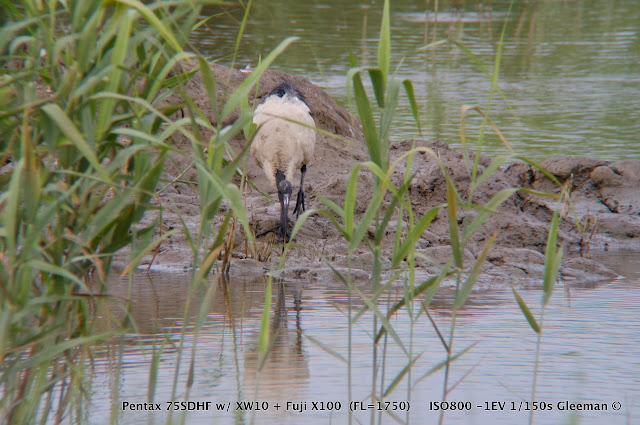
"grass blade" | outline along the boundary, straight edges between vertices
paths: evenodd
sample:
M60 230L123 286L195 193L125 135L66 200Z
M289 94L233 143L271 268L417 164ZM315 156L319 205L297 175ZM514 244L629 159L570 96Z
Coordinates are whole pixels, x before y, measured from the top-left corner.
M359 72L354 71L352 76L353 88L358 114L362 122L366 145L370 159L381 169L386 169L386 159L383 159L383 153L381 150L380 142L376 131L376 127L368 97L361 80Z
M343 356L325 344L310 336L305 334L304 336L311 342L318 347L324 351L328 354L341 361L342 363L347 364L348 362Z
M414 248L416 243L424 231L434 219L441 207L438 206L431 209L425 213L411 231L406 236L399 249L395 251L392 260L392 267L397 267L402 260L406 257L410 249Z
M526 303L522 298L514 287L512 287L512 291L520 308L529 324L534 331L539 334L541 331L540 327Z
M470 225L464 229L464 241L468 240L486 220L496 213L497 209L504 201L512 196L518 189L512 188L504 189L495 194L485 205L480 206L480 211L474 218Z
M419 135L422 136L422 132L420 120L420 113L418 105L416 100L412 81L408 79L404 79L403 83L410 105L412 114L416 123Z
M550 227L545 255L544 270L543 293L542 304L546 306L551 296L558 276L558 272L562 261L563 253L563 248L557 249L557 238L559 222L559 217L557 212L554 212Z
M403 379L422 355L422 352L412 360L402 369L385 390L382 397L387 397Z
M465 354L478 344L474 342L459 352L449 358L442 361L438 363L431 368L424 374L414 382L414 386L424 379L428 377L439 370L443 368L448 364L456 360Z
M445 177L447 185L447 204L448 212L449 234L451 246L456 267L459 269L463 269L463 256L462 251L463 247L460 243L459 238L457 215L457 210L456 191L449 175L445 174Z
M465 303L481 271L487 257L496 238L496 234L494 234L485 245L476 260L466 280L458 292L457 291L453 308L457 310Z
M390 66L391 47L390 44L390 23L389 0L385 0L383 8L383 12L378 47L378 67L382 73L383 78L383 82L387 80L389 74Z
M288 37L279 44L274 50L270 52L238 87L233 93L229 99L225 104L220 115L220 119L224 120L235 108L239 106L244 98L245 100L264 72L289 45L298 39L298 37Z
M42 109L53 121L83 155L103 180L106 183L112 184L112 181L100 164L96 155L92 148L84 138L79 130L60 107L56 104L48 104L42 107Z

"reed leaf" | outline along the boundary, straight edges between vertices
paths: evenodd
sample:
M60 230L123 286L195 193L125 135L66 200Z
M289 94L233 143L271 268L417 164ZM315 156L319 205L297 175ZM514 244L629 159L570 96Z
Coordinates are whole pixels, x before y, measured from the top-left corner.
M445 176L447 187L447 208L448 212L449 234L452 251L455 265L459 269L463 269L463 250L464 248L459 239L458 223L457 218L457 210L456 191L452 181L448 174L445 174Z
M496 233L487 242L478 256L466 280L456 293L453 309L458 310L466 301L471 292L472 289L475 284L487 257L496 238Z
M380 132L379 139L382 144L382 148L385 155L388 150L388 135L397 106L399 97L399 91L401 84L401 80L394 78L392 78L387 89L385 106L382 112L382 116L380 124Z
M519 307L531 327L536 333L540 334L541 328L524 300L519 294L515 287L511 287L512 291L515 297Z
M547 245L545 254L544 271L543 291L542 304L546 306L553 292L554 287L558 277L558 273L561 265L563 254L563 248L557 249L557 239L559 223L559 218L558 213L554 211L547 240Z
M490 73L488 69L479 57L475 54L463 43L450 38L450 40L447 40L455 45L477 66L490 81L493 81L494 77L494 73ZM495 88L498 92L505 103L510 110L511 107L506 96L500 87L496 84ZM500 58L496 56L494 60L494 67L500 63Z
M378 138L376 127L368 97L361 80L359 70L355 69L350 71L353 85L354 95L359 117L362 122L365 141L370 159L381 169L386 169L386 153L382 151L381 143Z
M15 169L11 176L9 183L8 192L2 195L2 203L6 202L4 208L0 210L3 214L3 220L5 224L3 228L6 247L10 264L13 264L18 254L18 250L19 214L20 199L19 198L20 192L19 188L21 182L24 159L20 158L15 165Z
M384 83L389 75L391 56L390 26L390 21L389 0L385 0L383 7L383 12L380 30L378 49L378 67L382 74L382 79Z
M31 259L26 264L30 267L44 272L51 275L56 275L62 277L66 279L70 282L77 283L78 287L83 288L86 292L90 292L84 283L84 282L77 277L69 271L59 266L39 260Z
M170 46L177 51L182 51L182 46L178 41L171 30L169 30L165 24L158 18L151 8L136 0L114 0L115 2L124 4L133 8L136 9L155 30L163 39L167 41Z
M406 365L401 370L394 378L390 384L387 387L383 393L383 397L386 397L393 392L393 391L397 386L412 369L415 364L421 357L422 353L416 356Z
M422 234L433 220L439 211L441 207L434 207L425 213L406 236L399 248L400 249L395 250L392 259L392 267L397 267L402 260L407 256L409 251L415 247L415 245Z
M337 359L344 364L348 364L348 361L339 353L327 345L309 335L305 334L305 338L328 354Z
M355 205L357 193L357 187L360 165L358 165L352 169L347 184L344 205L344 213L345 231L347 235L353 235L354 227Z
M106 173L100 164L94 150L85 139L79 130L71 120L57 104L48 104L42 107L42 109L53 121L57 126L69 139L73 144L83 155L89 162L105 183L114 184L110 177Z
M371 81L375 96L378 107L383 108L385 107L385 95L386 83L385 78L381 70L376 68L372 68L367 70Z
M174 229L162 234L160 237L146 243L145 244L143 239L139 245L142 247L130 261L120 274L121 278L125 276L131 272L134 268L138 266L143 257L153 251L165 240L176 233L178 229Z
M349 251L354 251L363 240L366 234L370 224L378 213L381 204L384 198L384 190L378 190L369 204L359 223L350 239L348 247Z
M426 291L432 289L434 295L443 279L451 275L449 271L452 261L450 260L442 269L439 274L428 279L423 282L412 290L409 294L404 296L401 300L391 307L387 313L387 319L389 319L398 311L412 300ZM384 334L385 330L382 326L373 340L377 343Z
M476 178L471 184L471 188L473 192L477 188L489 178L496 171L506 163L512 160L513 156L509 155L503 155L501 156L497 156L491 159L491 164L487 167L484 170L480 176L476 176Z
M466 147L465 128L465 120L466 112L470 110L474 110L485 119L503 145L508 149L511 154L514 154L514 152L510 145L497 126L488 116L485 112L480 109L479 107L470 105L463 105L461 108L461 128L460 132L461 136L461 142L464 148Z
M412 80L406 79L402 81L404 88L408 98L412 114L418 130L418 134L422 136L422 131L420 119L420 113L418 105L416 100Z
M416 385L424 379L430 376L434 373L440 370L449 364L455 361L461 357L469 351L479 343L475 342L466 347L461 351L457 353L449 358L442 361L438 363L432 367L425 373L419 377L415 382L414 380L414 386Z
M201 56L197 56L199 67L200 72L202 77L203 83L207 92L209 100L209 104L213 114L214 119L218 123L220 122L219 117L219 108L217 96L216 84L214 76L209 65L205 59Z
M357 293L360 298L365 304L368 309L373 313L380 322L382 326L385 330L388 335L392 338L398 347L402 350L404 354L408 356L408 351L403 342L389 321L384 313L382 313L374 301L365 295L355 286L353 286L353 290Z
M291 239L294 239L297 234L302 227L303 225L310 216L314 215L318 212L317 211L313 209L308 209L310 210L307 210L296 219L294 226L291 232Z
M98 341L104 340L122 334L123 330L114 330L94 335L75 338L67 340L45 348L34 355L27 358L22 362L16 365L17 370L11 367L11 372L30 369L44 364L48 364L51 358L54 358L58 355L70 349L85 345L89 345Z
M380 243L385 235L388 224L396 210L398 203L402 203L405 195L408 191L412 182L412 178L408 178L405 182L398 190L394 195L391 201L387 207L384 215L377 225L377 228L374 236L374 240L376 244ZM391 190L393 194L393 186L390 186L390 190ZM400 236L398 233L398 237Z
M495 214L502 203L513 195L519 189L512 188L501 190L494 195L492 197L485 205L478 206L479 212L468 226L464 229L464 240L467 241L486 221L488 219Z
M111 67L108 76L106 91L111 92L119 92L123 71L120 67L124 62L129 50L129 42L134 20L136 14L133 10L129 10L120 17L117 16L113 18L118 20L120 24L111 56ZM115 103L115 99L111 98L104 98L99 107L98 118L96 125L96 133L98 139L102 139L110 124L114 110ZM119 14L117 10L115 14Z
M260 78L264 72L290 44L296 41L299 37L289 37L284 40L262 60L254 70L244 80L233 93L222 108L220 115L221 120L223 120L237 107L242 103L243 99L246 99L250 92L259 81Z

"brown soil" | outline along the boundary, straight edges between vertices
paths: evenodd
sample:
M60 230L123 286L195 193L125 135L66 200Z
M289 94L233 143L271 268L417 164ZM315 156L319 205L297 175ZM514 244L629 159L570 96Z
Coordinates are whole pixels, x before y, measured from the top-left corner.
M559 241L569 251L560 273L565 279L588 280L615 277L614 272L586 257L588 250L612 248L622 246L640 249L640 160L629 160L614 162L578 157L550 158L540 164L570 190L573 209L552 199L518 192L504 202L496 213L468 239L464 266L470 266L488 239L495 233L496 240L484 270L484 281L501 284L541 277L548 228L554 209L562 214ZM318 134L313 162L309 163L305 183L308 209L327 209L315 193L342 205L347 181L353 166L369 159L363 140L361 123L333 101L324 91L302 78L276 71L267 71L260 81L256 102L283 80L292 80L306 97L317 127L341 138ZM345 243L326 215L315 214L304 224L295 241L298 246L289 252L283 273L287 278L330 279L334 275L327 262L339 270L347 267ZM540 171L519 162L498 169L473 191L472 202L477 205L486 204L499 190L519 187L558 194L561 188ZM446 185L443 173L432 155L419 153L414 156L411 171L414 176L410 189L412 208L417 219L430 209L446 202ZM237 278L254 278L276 268L282 249L272 246L274 235L261 237L252 248L245 240L244 232L236 227L231 274ZM246 174L258 190L249 188L244 196L252 232L258 233L274 226L279 218L279 203L267 198L261 191L277 199L276 194L252 159L248 157ZM391 144L390 162L414 147L424 147L433 150L451 177L461 198L468 201L471 178L462 151L450 149L445 142L413 139ZM182 228L179 213L194 235L200 222L197 186L177 182L160 198L164 207L162 229ZM444 207L416 244L417 251L423 255L416 263L424 275L435 273L451 254L447 213ZM163 243L153 261L154 268L174 270L190 269L192 256L184 232L178 232ZM217 83L218 99L222 101L245 77L246 73L212 64ZM166 169L167 178L172 179L188 168L192 161L190 142L177 135L173 141L183 154L173 156ZM212 123L214 118L199 72L185 87L185 92L205 113ZM373 178L370 172L361 170L355 211L357 221L366 209L373 189ZM372 258L367 246L363 245L357 249L352 262L356 278L367 280ZM389 258L395 236L397 218L392 218L383 247L385 258ZM461 231L479 211L459 208L458 220ZM397 188L404 179L405 166L402 161L391 176ZM491 165L491 158L481 155L478 172L479 176ZM238 153L247 141L240 135L231 142ZM189 169L181 179L196 182L195 170ZM166 102L176 104L183 100L175 93ZM293 179L294 195L299 181L299 174ZM581 230L576 224L576 219L588 227ZM225 124L231 123L237 115L233 115Z

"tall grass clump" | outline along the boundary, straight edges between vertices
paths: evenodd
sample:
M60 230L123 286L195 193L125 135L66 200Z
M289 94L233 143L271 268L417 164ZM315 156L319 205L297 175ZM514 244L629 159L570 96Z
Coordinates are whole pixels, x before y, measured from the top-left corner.
M286 39L269 54L233 93L218 101L214 76L204 58L184 51L190 32L205 21L198 22L203 3L222 3L218 1L197 2L187 1L157 2L88 0L80 2L24 0L18 3L3 2L3 26L0 32L0 128L0 349L2 360L0 383L0 422L25 424L59 420L70 415L78 422L85 422L89 380L83 367L90 358L90 345L123 332L123 328L96 334L93 324L94 304L102 298L114 255L126 248L130 259L122 274L130 274L144 257L172 233L154 234L162 214L141 224L146 211L163 209L155 197L175 181L163 181L164 162L171 155L186 155L168 142L178 134L191 142L200 203L201 221L195 233L183 223L183 229L193 252L195 265L188 290L191 295L202 288L216 259L233 244L231 237L236 221L251 235L238 186L231 183L247 151L235 152L228 161L229 140L243 130L249 135L254 131L247 99L261 75L295 38ZM207 92L214 120L209 120L181 88L199 69ZM207 314L216 286L206 285L195 322L196 335ZM150 369L149 400L153 400L158 370L156 361ZM225 217L218 226L211 224L226 202ZM182 102L171 105L166 99L173 93L182 94ZM230 126L221 125L226 119L239 108L240 113ZM172 392L177 394L177 367ZM177 353L182 354L184 328ZM194 378L189 376L186 398ZM243 22L247 19L250 1Z
M125 272L132 270L142 256L168 236L153 239L158 219L140 225L146 211L162 208L154 202L167 156L174 150L166 140L178 132L193 141L203 212L202 234L214 235L212 247L201 260L198 279L209 270L211 256L220 250L228 227L210 231L208 221L225 198L232 212L223 223L228 224L233 213L247 226L237 187L228 184L233 175L220 155L220 146L251 119L246 114L223 136L219 127L211 140L203 140L198 126L210 127L190 104L163 106L163 100L194 72L182 72L179 65L190 56L182 50L201 12L200 1L142 2L135 0L27 1L3 2L3 25L0 31L0 205L0 350L2 357L0 384L0 422L23 424L61 420L69 415L81 422L86 418L83 408L89 389L83 365L90 357L89 345L123 331L94 332L92 312L109 274L113 256L126 247L132 260ZM222 118L242 102L250 88L250 80L217 109ZM180 107L191 113L176 121L169 118ZM215 97L215 88L205 70L207 87ZM192 237L194 252L199 252L200 238ZM209 69L204 60L198 59L203 70ZM269 56L262 69L274 59Z

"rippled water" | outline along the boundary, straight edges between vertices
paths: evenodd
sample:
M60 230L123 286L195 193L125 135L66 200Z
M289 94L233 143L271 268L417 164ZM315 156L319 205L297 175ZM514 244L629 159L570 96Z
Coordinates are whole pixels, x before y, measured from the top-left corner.
M347 290L338 282L291 282L275 285L270 320L275 345L260 374L257 344L264 299L265 282L231 282L227 288L219 286L198 336L194 334L192 321L202 294L192 298L180 361L178 357L188 282L180 275L139 276L133 283L113 281L109 293L120 299L130 299L138 333L127 334L121 347L118 342L96 347L90 419L92 424L108 423L113 400L120 424L165 423L167 402L172 399L174 376L176 380L175 401L212 402L205 410L188 412L185 423L328 424L349 421L349 400L362 401L367 409L372 377L372 316L365 314L352 328L351 382L346 363L337 357L348 358ZM558 410L558 402L607 403L608 412L575 412L581 424L632 423L640 421L640 328L636 319L640 296L640 260L630 252L606 256L612 266L631 273L631 278L585 285L575 283L559 285L545 314L538 387L536 400L553 410L536 412L535 423L567 423L572 413ZM537 339L516 304L509 288L474 293L457 317L454 352L476 344L468 353L454 363L449 383L457 383L448 400L470 403L470 411L448 411L445 423L473 424L478 423L508 424L528 422L526 403L530 398ZM443 371L421 378L446 356L442 345L427 317L422 315L412 327L406 312L393 318L391 323L413 358L420 355L411 370L411 391L407 389L408 376L385 400L409 403L409 411L395 411L402 420L414 423L433 423L439 415L428 403L442 399ZM408 356L389 338L385 353L378 354L378 362L384 361L384 383L377 383L386 388L408 362ZM159 357L158 383L152 400L164 410L157 412L123 410L123 403L148 403L149 373L153 354L164 342L164 350ZM439 329L446 334L449 326L452 290L442 289L431 304L430 312ZM520 288L535 315L539 316L540 287ZM371 410L353 412L354 423L370 423ZM237 401L255 403L263 410L236 411ZM193 356L193 383L188 395L186 390L192 352ZM303 413L287 408L287 401L308 408ZM120 310L111 304L111 317L121 317ZM363 304L355 298L351 300L355 312ZM315 407L339 406L336 410L311 410ZM382 412L382 423L393 423L392 419ZM621 402L621 411L612 410L613 402ZM117 368L121 348L121 371Z
M424 138L436 138L457 146L460 140L460 107L465 104L477 105L486 110L518 153L538 159L559 155L581 155L613 160L640 157L640 6L636 0L599 1L595 0L515 2L511 11L507 1L479 2L468 0L462 10L452 9L448 1L441 1L439 14L433 14L433 2L429 2L429 12L425 13L425 2L394 0L392 4L392 43L394 64L406 57L397 74L414 81ZM375 65L381 5L365 6L359 2L332 0L304 2L273 0L268 2L255 2L235 63L237 67L253 66L287 36L297 35L301 39L277 61L276 67L308 78L325 89L341 104L347 104L345 75L349 66L349 54L354 53L360 65ZM232 8L224 15L211 20L207 27L201 27L194 38L194 47L211 58L230 64L242 10ZM450 44L420 54L413 51L429 42L448 38L463 43L491 72L503 25L506 21L499 84L509 105L497 93L488 107L489 80L478 65L458 48ZM405 102L394 121L393 140L418 136L416 126ZM472 115L467 124L470 141L475 142L481 120ZM488 134L486 151L493 154L505 151L494 136Z
M275 285L270 317L274 343L271 354L259 374L258 336L264 304L265 282L231 282L228 287L218 287L198 334L193 331L202 292L188 300L188 280L180 274L166 274L112 282L108 292L119 301L98 307L103 328L123 317L121 302L130 299L135 327L121 340L95 347L90 403L87 407L91 424L104 424L115 418L120 424L167 423L167 401L211 402L207 409L188 412L184 423L341 424L349 421L349 400L361 401L366 409L372 381L372 316L365 313L353 327L350 368L343 360L348 358L348 293L339 282L291 282ZM416 47L447 37L462 41L490 69L503 24L507 22L499 83L512 109L496 94L490 108L491 116L518 152L537 158L563 154L576 154L607 159L640 158L640 8L635 0L516 2L508 14L508 2L492 1L492 9L469 7L461 12L449 9L445 0L439 14L425 13L424 2L392 1L393 53L395 62L409 54L398 74L415 82L424 136L458 144L460 106L468 103L487 108L490 83L472 60L455 47L443 47L424 53L409 55ZM640 261L637 253L603 253L601 259L628 278L594 284L559 284L545 315L536 400L553 409L536 413L534 424L569 423L574 414L581 424L640 424L640 329L637 318L640 301ZM530 399L537 339L513 299L510 289L475 292L457 317L454 351L477 344L453 365L449 383L458 383L447 399L471 403L470 411L447 411L445 424L527 424L529 411L517 411ZM346 104L345 76L351 52L363 66L374 64L380 1L372 7L336 0L306 2L277 0L255 3L235 66L254 65L287 35L302 37L277 63L278 68L306 76L327 90L339 103ZM390 321L413 359L420 354L411 371L386 399L409 404L410 410L393 412L402 420L417 424L436 422L438 415L428 404L442 398L443 371L421 378L446 357L443 346L425 314L412 324L405 312ZM229 64L241 13L233 8L197 30L193 48ZM385 370L376 387L387 387L410 360L406 353L390 338L377 360ZM443 288L433 301L430 311L435 323L444 334L448 333L452 292ZM418 135L406 104L395 119L395 140ZM559 412L559 401L607 403L607 412ZM519 290L538 318L541 288L533 287ZM160 403L161 412L124 410L122 404L151 402ZM149 390L149 376L155 353L158 363L157 387ZM371 411L352 412L353 423L371 423ZM237 401L254 403L251 410L235 411ZM494 138L488 136L489 152L502 151ZM470 134L478 134L479 119L468 122ZM307 411L286 410L287 402L296 403ZM387 413L380 413L382 423L395 423ZM181 413L175 413L169 423L179 423ZM614 401L622 404L619 411L612 410ZM351 303L358 309L362 304L354 298Z

